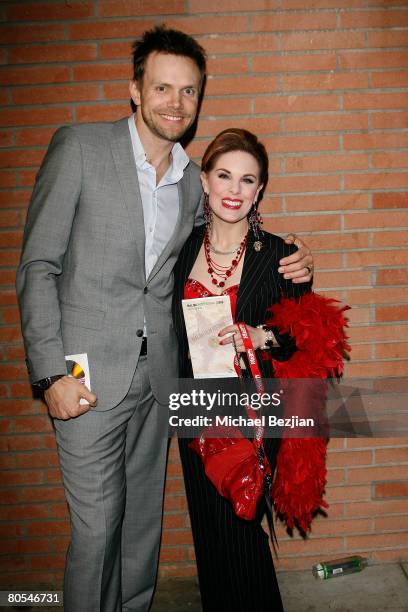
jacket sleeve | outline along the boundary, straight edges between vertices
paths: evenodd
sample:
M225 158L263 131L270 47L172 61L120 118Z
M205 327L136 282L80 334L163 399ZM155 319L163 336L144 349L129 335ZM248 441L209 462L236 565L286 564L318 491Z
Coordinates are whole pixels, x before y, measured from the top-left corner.
M274 334L279 346L268 349L270 356L278 361L285 361L291 358L296 349L296 343L293 337L288 333L281 333L278 327L273 325L268 325ZM279 274L279 280L281 295L281 297L293 298L297 300L303 295L311 291L312 285L311 281L299 284L294 284L291 279L284 279L283 275ZM284 248L285 252L284 256L288 256L297 250L296 245L288 245L284 244Z
M71 127L59 128L53 137L37 177L28 211L20 263L17 273L16 286L20 310L22 330L27 359L26 358L30 381L34 382L48 376L66 372L66 367L61 332L61 315L58 294L58 278L62 273L64 256L69 243L73 221L80 194L82 175L82 160L80 142Z

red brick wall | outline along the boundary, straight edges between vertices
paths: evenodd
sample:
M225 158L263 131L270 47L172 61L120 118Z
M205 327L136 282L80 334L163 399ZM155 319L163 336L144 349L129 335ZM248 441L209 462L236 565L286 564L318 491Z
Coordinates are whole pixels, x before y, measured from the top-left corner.
M0 434L3 491L1 495L2 583L23 586L60 585L69 530L52 430L43 405L32 398L25 371L14 288L14 279L26 209L36 172L53 131L62 123L119 118L128 113L127 79L131 76L129 57L131 41L146 28L162 20L195 35L208 51L210 76L196 139L188 151L198 159L209 139L225 126L245 126L260 135L270 151L271 177L264 208L265 228L282 234L291 230L305 235L316 256L316 287L353 305L350 317L353 358L346 371L351 376L408 376L408 326L407 185L408 147L406 135L407 39L408 11L402 0L148 0L52 1L0 3L1 79L5 86L0 92L1 120L0 261L1 304L0 319ZM317 518L309 542L288 538L280 528L280 568L309 567L315 559L352 552L366 553L379 563L407 557L407 444L401 439L335 440L330 443L328 498L331 504L328 519ZM164 538L161 566L162 575L195 574L194 557L177 454L173 445L168 473Z

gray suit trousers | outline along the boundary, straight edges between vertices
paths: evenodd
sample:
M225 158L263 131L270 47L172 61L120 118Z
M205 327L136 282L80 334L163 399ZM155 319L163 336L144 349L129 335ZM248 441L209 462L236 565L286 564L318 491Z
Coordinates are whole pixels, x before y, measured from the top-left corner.
M68 550L64 586L64 612L146 612L150 604L156 579L161 530L163 493L168 440L168 408L157 403L152 394L149 381L146 357L140 357L130 390L122 402L110 411L90 411L74 419L54 421L61 467L71 519L71 542Z

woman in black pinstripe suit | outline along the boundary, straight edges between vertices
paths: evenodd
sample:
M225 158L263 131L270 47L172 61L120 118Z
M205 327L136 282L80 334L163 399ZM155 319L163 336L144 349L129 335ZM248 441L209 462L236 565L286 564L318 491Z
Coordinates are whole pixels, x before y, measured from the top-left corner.
M277 271L280 259L292 253L296 249L277 236L264 232L257 233L257 208L262 190L267 184L268 160L265 149L255 136L245 130L231 129L220 133L204 153L202 165L202 179L206 200L206 225L195 228L181 252L175 271L175 284L173 312L179 343L181 377L192 377L191 363L188 356L188 345L181 305L183 297L197 297L225 293L230 295L234 321L246 322L255 349L268 347L275 359L288 359L296 349L294 343L288 335L278 335L277 329L260 328L267 318L267 309L283 295L296 298L310 289L310 283L296 284L284 279ZM188 445L190 439L180 438L179 445L194 540L201 595L204 612L278 612L283 609L269 545L269 540L261 525L261 520L265 510L263 503L259 504L257 517L250 522L236 517L230 503L220 495L206 476L201 460ZM279 439L265 439L264 446L272 471L276 463ZM221 330L221 340L224 344L233 340L224 334L237 330L235 326ZM273 374L266 363L258 359L263 375L270 378ZM235 337L238 351L244 350L238 333Z

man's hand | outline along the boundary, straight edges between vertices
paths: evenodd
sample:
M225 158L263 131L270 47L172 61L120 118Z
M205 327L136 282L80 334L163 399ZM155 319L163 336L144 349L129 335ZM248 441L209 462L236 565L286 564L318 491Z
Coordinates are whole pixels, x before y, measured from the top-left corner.
M309 282L313 276L313 256L308 246L299 238L293 234L289 234L285 240L286 244L295 244L298 248L298 250L287 257L281 259L279 263L280 265L277 272L282 273L285 279L292 279L293 283L299 284L300 283Z
M49 389L45 391L44 396L51 417L63 420L67 420L78 416L88 411L91 406L95 406L97 400L96 395L92 393L89 389L75 378L64 376L53 384ZM80 398L87 400L89 404L80 404Z

